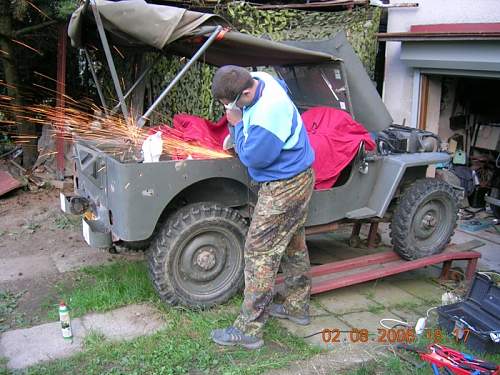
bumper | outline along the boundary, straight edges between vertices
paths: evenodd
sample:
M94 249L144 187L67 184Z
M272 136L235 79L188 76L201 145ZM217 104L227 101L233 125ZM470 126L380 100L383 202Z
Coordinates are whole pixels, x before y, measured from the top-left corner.
M82 228L83 236L88 245L97 248L109 248L112 244L112 234L100 220L90 220L82 216ZM60 205L63 212L71 214L82 214L88 206L82 198L78 197L70 197L66 196L62 193L60 193Z
M96 220L89 220L82 216L82 226L83 234L84 238L88 245L92 247L99 248L109 248L112 244L112 237L111 232L104 227L100 221Z
M62 193L60 193L60 206L61 210L65 213L71 213L71 205L70 201L71 197L68 197Z

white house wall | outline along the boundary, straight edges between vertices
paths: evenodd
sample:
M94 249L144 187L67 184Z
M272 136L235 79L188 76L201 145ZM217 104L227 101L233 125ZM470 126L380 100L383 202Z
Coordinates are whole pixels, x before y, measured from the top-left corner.
M500 0L418 0L419 8L389 8L387 33L410 31L410 25L452 23L477 23L500 22ZM400 59L401 42L391 42L386 43L386 53L385 76L383 92L383 99L395 123L410 125L415 126L412 122L411 110L412 106L413 74L413 69L408 68ZM392 0L392 3L397 3L402 1Z

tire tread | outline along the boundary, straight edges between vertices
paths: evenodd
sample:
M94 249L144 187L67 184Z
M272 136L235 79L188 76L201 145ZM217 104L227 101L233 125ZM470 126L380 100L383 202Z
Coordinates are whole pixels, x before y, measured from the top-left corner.
M204 219L220 219L231 222L234 225L245 235L247 230L247 223L243 217L236 211L230 208L223 207L216 203L202 203L196 203L183 207L166 220L158 234L153 240L150 246L148 255L149 273L154 287L162 300L167 303L173 305L181 304L190 307L198 307L205 308L217 304L226 302L230 298L242 287L244 280L242 271L237 280L222 296L210 302L202 301L198 301L193 298L187 298L178 294L173 284L172 275L164 271L167 259L173 251L176 240L184 231L189 230L190 226Z
M448 184L440 180L429 178L416 181L405 190L400 198L395 210L392 220L389 226L390 232L391 242L395 251L403 258L407 260L413 260L442 252L451 239L456 228L458 207L456 202L453 188ZM451 214L453 218L453 224L451 229L447 236L446 240L436 246L430 254L422 254L422 252L416 245L410 241L411 222L414 215L414 210L418 203L426 196L437 191L442 191L448 194L453 204L453 211Z

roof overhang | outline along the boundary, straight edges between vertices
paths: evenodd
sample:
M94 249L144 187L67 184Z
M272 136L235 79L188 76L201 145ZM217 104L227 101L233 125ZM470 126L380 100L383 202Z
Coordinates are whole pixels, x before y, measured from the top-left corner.
M412 25L409 32L379 33L376 35L380 41L453 41L476 40L500 40L500 23L464 23L460 24L442 24L420 25Z
M500 27L500 23L490 23L486 24L449 24L427 25L413 25L409 32L379 34L379 40L401 42L400 58L410 67L417 68L428 73L458 75L492 77L500 78Z
M500 41L438 41L416 42L402 42L400 57L408 66L415 68L443 70L459 72L466 73L465 75L475 75L500 76Z

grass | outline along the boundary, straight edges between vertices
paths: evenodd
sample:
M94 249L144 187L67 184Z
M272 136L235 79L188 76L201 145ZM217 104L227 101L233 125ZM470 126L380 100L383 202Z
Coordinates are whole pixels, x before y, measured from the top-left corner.
M24 293L24 291L17 293L13 293L9 291L0 290L0 333L9 328L8 322L17 306L19 300Z
M7 363L7 359L0 357L0 375L9 375L10 373L6 368Z
M169 327L151 336L141 337L132 341L116 343L107 341L97 334L88 336L85 343L85 351L69 359L59 360L46 365L40 365L29 369L26 373L31 375L76 373L95 374L165 374L212 373L229 375L234 374L258 374L270 369L284 366L291 361L306 358L316 352L300 340L284 333L273 321L266 330L267 345L262 349L253 351L231 348L221 348L212 343L209 338L209 333L212 328L231 324L234 318L233 314L224 314L220 309L218 313L210 312L191 312L172 309L165 314L172 320Z
M272 320L266 330L266 347L255 351L232 348L221 348L211 342L209 335L211 329L231 324L234 318L234 314L224 312L224 308L220 307L212 311L195 312L179 309L167 309L163 312L170 323L167 328L151 336L144 336L132 341L116 343L107 341L97 333L86 337L85 344L85 351L69 359L55 361L45 365L40 365L29 369L26 373L31 375L76 373L95 374L167 374L208 373L231 375L236 374L259 374L267 370L285 366L291 361L306 358L319 352L310 347L300 339L288 334ZM227 307L235 303L231 301Z
M72 357L34 366L22 372L27 375L76 373L81 374L164 374L170 375L191 373L202 374L222 374L226 375L241 374L250 375L262 373L271 369L285 366L292 361L305 359L319 353L320 349L312 348L302 339L291 335L274 320L269 321L265 331L265 347L255 351L249 351L232 347L220 347L211 342L210 333L212 329L232 325L242 297L236 297L226 304L206 310L191 310L180 307L171 307L161 304L151 286L144 262L123 262L102 266L86 268L76 274L72 287L61 287L60 294L70 305L72 318L91 312L101 312L129 304L149 301L157 306L167 323L165 328L150 336L144 336L130 341L110 342L98 333L89 334L84 340L84 351ZM51 319L57 320L56 300L50 313ZM0 362L0 375L9 373Z
M129 304L149 301L155 303L159 301L150 282L145 262L117 262L112 264L83 268L77 274L71 287L58 285L60 299L65 301L70 308L72 317L78 317L90 312L106 311ZM49 312L49 319L54 320L58 319L57 300L48 302L54 307Z
M388 375L432 375L433 373L429 366L425 366L417 368L402 360L397 357L389 357L382 360L375 360L365 364L354 370L347 372L346 375L377 375L381 374Z
M73 215L75 216L70 216L62 214L57 214L57 215L54 219L54 223L57 228L60 229L73 229L78 226L81 220L80 216Z
M388 306L388 308L392 309L403 310L410 310L417 311L419 308L426 309L427 305L423 302L419 301L415 302L416 301L408 301L404 303L399 303Z
M35 233L41 226L40 224L31 219L32 220L26 220L26 223L22 227L26 233L31 234Z
M385 311L385 307L382 305L376 304L372 304L374 305L370 305L367 307L367 311L373 314L378 314L384 311Z

